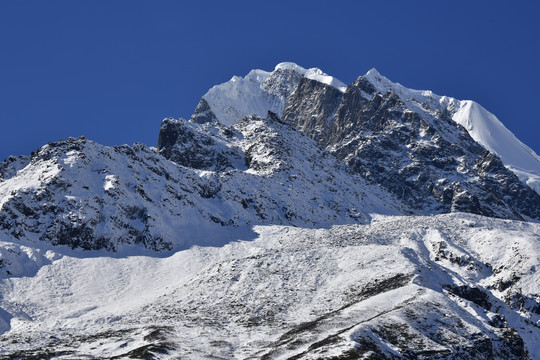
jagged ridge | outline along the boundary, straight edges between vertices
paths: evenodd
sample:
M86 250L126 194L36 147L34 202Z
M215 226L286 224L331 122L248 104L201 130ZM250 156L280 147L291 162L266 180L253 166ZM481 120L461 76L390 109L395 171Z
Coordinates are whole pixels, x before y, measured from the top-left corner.
M193 245L222 244L238 234L249 233L249 226L256 224L284 224L313 227L369 221L369 213L399 213L402 206L379 186L369 185L363 180L348 173L344 166L310 139L289 125L283 123L271 113L267 118L250 117L232 127L215 124L198 124L181 120L168 119L163 122L159 140L160 153L144 145L106 147L83 138L48 144L31 155L30 159L8 160L3 165L4 180L0 185L1 200L0 229L5 240L38 242L42 241L74 248L120 250L128 245L141 244L146 248L159 251L183 248Z

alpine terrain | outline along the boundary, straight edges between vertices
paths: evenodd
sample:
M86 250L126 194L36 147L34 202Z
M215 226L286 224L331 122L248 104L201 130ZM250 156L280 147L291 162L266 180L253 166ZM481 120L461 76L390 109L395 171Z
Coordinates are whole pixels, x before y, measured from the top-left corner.
M82 137L50 143L25 156L11 156L0 163L0 359L540 359L540 157L517 139L498 119L479 104L407 88L382 76L374 68L348 85L316 68L305 69L293 63L281 63L271 72L258 70L213 87L202 97L190 119L163 119L155 148L140 144L106 147Z

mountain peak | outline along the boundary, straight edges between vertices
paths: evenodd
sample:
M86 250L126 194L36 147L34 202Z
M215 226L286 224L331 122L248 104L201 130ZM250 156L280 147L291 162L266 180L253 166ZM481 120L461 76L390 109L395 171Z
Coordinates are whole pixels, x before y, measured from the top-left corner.
M312 68L306 69L292 62L284 62L279 64L275 67L275 71L280 70L292 70L309 79L317 81L322 83L336 88L342 92L346 91L347 85L338 79L325 73L319 68Z
M381 75L377 69L375 68L371 68L366 74L365 76L368 77L372 77L381 76Z
M376 68L372 68L363 76L366 78L375 85L376 84L384 84L388 86L391 85L396 85L393 82L379 72Z
M272 72L256 69L252 70L244 77L234 76L227 82L212 87L202 98L191 119L195 122L206 122L210 119L214 119L226 125L233 125L246 116L253 115L263 117L270 111L281 116L287 96L294 90L302 78L307 78L335 88L342 92L346 91L347 85L335 78L325 73L320 68L311 68L307 69L292 62L283 62L278 64Z
M274 70L287 69L296 71L302 74L304 74L307 70L301 66L293 62L283 62L276 65Z
M306 69L301 66L296 64L292 62L284 62L277 65L275 71L280 70L292 70L309 79L314 80L319 82L333 87L344 93L347 88L347 85L340 80L334 77L327 74L318 68L312 68Z
M384 93L390 90L398 94L398 95L402 95L406 94L410 97L409 93L413 92L417 92L416 90L412 90L405 87L398 83L394 83L389 79L381 74L377 69L373 68L367 72L364 76L368 81L372 83L379 92Z
M162 123L156 149L139 144L108 147L80 138L47 144L26 157L6 159L0 169L0 358L184 358L189 359L210 358L399 358L438 357L540 360L540 291L538 279L540 244L540 196L520 181L504 164L525 159L527 149L511 150L520 141L501 131L503 125L477 104L406 88L387 79L373 69L343 90L338 80L315 68L307 69L292 63L281 63L272 72L255 70L210 89L200 102L191 121L167 118ZM502 144L502 152L516 157L500 158L479 144Z

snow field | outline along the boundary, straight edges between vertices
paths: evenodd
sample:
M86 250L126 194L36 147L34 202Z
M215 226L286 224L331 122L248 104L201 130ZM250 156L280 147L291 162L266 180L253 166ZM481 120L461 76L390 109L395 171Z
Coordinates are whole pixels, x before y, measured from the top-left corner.
M169 344L182 344L169 351L169 355L195 359L213 355L231 359L266 355L278 359L305 353L305 358L340 354L369 338L390 353L398 352L403 345L446 349L450 346L470 346L470 333L495 334L498 330L489 325L496 308L525 341L532 355L537 354L540 331L530 324L540 321L539 316L527 310L512 309L500 299L517 287L526 295L538 299L539 292L536 270L540 248L540 225L493 219L465 214L450 214L429 217L398 217L378 216L368 225L345 225L324 229L310 229L281 226L258 226L253 229L260 235L254 241L234 241L221 247L195 247L162 257L144 255L110 256L99 254L81 257L77 251L47 251L50 261L39 265L35 275L6 278L0 282L0 308L11 316L10 327L0 338L6 346L3 352L41 347L74 351L73 359L83 355L102 357L119 355L152 343L150 334L159 330ZM493 306L490 311L443 288L441 284L479 288L486 293ZM503 291L496 290L497 283L511 273L519 274L520 280ZM104 342L95 334L110 333L113 341ZM327 338L333 339L332 345L317 347L316 343ZM398 338L390 336L391 329L401 328ZM21 256L17 261L30 262L28 258ZM11 243L2 243L3 250Z

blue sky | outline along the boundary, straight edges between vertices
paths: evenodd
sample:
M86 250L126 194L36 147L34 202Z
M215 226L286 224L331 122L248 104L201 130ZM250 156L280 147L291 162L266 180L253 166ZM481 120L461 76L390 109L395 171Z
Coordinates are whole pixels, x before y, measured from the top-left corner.
M411 88L432 90L438 94L477 101L497 116L521 140L540 154L540 72L538 68L540 61L540 5L535 1L335 1L331 2L303 1L142 1L14 1L0 0L0 156L27 154L46 143L81 135L106 145L140 142L155 146L161 120L165 117L189 117L201 97L211 86L228 80L234 75L245 75L252 68L272 70L278 62L293 61L304 67L316 67L348 83L374 67L390 79Z

